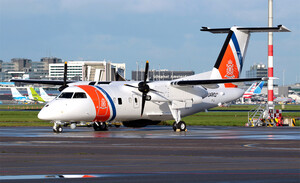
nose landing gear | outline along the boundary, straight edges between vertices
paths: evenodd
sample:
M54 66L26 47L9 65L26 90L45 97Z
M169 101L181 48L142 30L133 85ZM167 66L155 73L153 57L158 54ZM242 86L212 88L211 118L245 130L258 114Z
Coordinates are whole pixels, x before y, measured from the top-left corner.
M55 121L54 124L53 128L53 132L58 133L62 133L63 131L63 129L61 125L61 122L59 122Z

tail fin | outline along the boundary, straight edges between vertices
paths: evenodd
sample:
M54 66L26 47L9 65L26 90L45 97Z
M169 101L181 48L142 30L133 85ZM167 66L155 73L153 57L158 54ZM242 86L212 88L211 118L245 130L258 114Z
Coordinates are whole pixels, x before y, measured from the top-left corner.
M29 87L25 88L27 89L28 97L29 99L34 100L34 98L31 91Z
M254 92L256 87L257 87L257 82L254 83L247 89L243 95L243 98L251 98Z
M262 92L263 84L264 86L264 81L261 81L257 86L254 91L254 94L260 94Z
M40 90L40 94L42 98L46 97L50 97L49 96L41 86L39 89Z
M33 87L30 87L30 92L35 101L44 102L45 102L38 94L34 89Z
M20 97L25 97L14 87L11 88L12 96L13 98Z
M288 32L289 30L280 24L278 27L260 27L244 28L235 26L230 28L212 29L205 27L202 28L201 31L208 31L212 33L229 33L226 39L220 52L211 74L211 79L230 79L239 78L242 71L244 61L248 43L250 37L250 33L255 32ZM228 84L223 84L227 87L235 87L237 86L230 83Z

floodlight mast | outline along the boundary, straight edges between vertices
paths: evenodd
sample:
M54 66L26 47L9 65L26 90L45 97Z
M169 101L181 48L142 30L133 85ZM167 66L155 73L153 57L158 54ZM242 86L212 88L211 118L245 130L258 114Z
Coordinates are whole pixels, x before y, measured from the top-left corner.
M273 72L273 32L269 32L268 35L268 76L269 78L273 78L274 77ZM274 85L274 81L273 79L269 79L268 82L268 108L270 109L274 109L274 101L273 103L274 95L273 87ZM268 0L268 26L271 27L273 26L273 0Z

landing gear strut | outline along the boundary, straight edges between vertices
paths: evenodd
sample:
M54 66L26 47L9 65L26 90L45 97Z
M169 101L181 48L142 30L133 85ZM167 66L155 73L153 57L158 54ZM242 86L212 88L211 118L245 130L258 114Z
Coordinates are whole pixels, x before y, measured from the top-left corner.
M175 132L178 131L186 131L186 123L183 121L181 121L177 123L175 121L173 124L173 129Z
M108 130L108 126L107 126L106 122L94 122L93 127L95 131L104 131Z
M54 122L53 131L53 132L58 133L62 133L63 129L61 125L56 122Z

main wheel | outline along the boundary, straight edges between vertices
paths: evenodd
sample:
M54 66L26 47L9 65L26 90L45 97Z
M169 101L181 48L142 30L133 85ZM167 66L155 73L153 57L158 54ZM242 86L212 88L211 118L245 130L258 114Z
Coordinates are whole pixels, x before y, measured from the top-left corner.
M177 128L177 125L175 121L172 126L174 131L176 132Z
M186 125L184 121L180 121L177 125L178 125L178 129L180 129L180 131L185 131L186 129Z
M175 121L172 126L174 131L177 131L179 129L181 131L186 131L186 125L184 121L181 121L177 123Z
M61 125L59 125L55 127L54 126L53 131L56 133L61 133L63 131L63 127L62 129Z
M94 130L97 131L106 131L108 128L106 123L104 122L95 122L93 125Z

